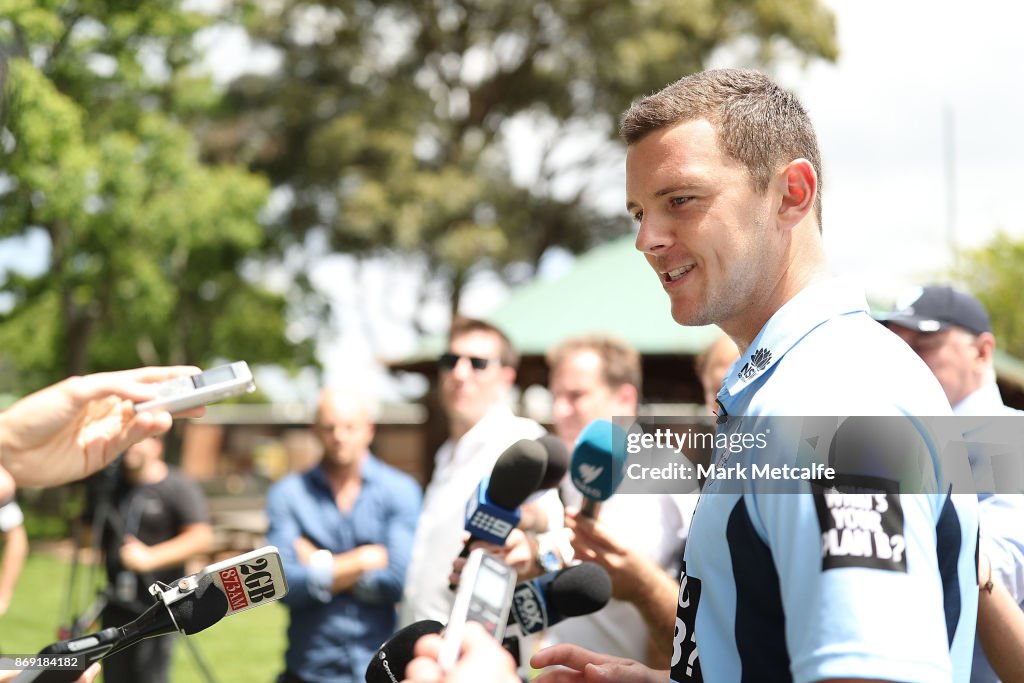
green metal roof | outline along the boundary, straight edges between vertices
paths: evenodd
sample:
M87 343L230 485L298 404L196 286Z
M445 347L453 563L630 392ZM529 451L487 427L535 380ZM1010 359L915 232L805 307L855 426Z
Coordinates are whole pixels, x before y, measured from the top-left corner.
M521 353L542 353L568 337L591 332L604 332L621 337L643 354L699 353L722 332L716 326L682 327L671 318L669 299L646 260L634 247L634 236L627 235L597 247L580 256L565 276L549 280L535 280L516 289L507 301L486 318L505 331Z
M645 259L634 247L634 236L627 235L594 248L578 257L569 271L560 277L532 281L514 289L505 302L485 318L508 334L519 352L525 355L541 355L557 343L569 337L594 332L613 334L627 341L643 354L697 354L721 333L717 326L681 327L671 317L669 299ZM432 336L423 340L413 357L405 362L436 356L444 349L444 336Z
M594 248L578 257L565 275L548 280L534 280L515 289L507 300L486 318L507 333L519 351L524 355L543 354L557 343L569 337L594 332L604 332L621 337L645 355L666 354L697 354L706 348L721 332L717 326L685 327L678 325L671 317L669 299L645 259L634 247L634 236L627 235ZM1000 380L1024 386L1024 361L997 350L993 361ZM436 357L445 347L445 336L435 335L424 340L410 361ZM871 300L868 306L874 315L888 309Z

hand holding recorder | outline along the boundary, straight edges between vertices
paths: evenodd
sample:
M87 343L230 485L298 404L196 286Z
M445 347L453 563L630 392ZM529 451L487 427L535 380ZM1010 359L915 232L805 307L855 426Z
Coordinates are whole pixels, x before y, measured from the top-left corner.
M38 487L57 485L85 477L103 468L133 443L168 430L172 422L170 412L160 410L136 414L133 403L153 400L157 383L197 372L196 367L151 367L116 372L100 373L66 379L23 398L0 415L0 463L10 472L19 486Z

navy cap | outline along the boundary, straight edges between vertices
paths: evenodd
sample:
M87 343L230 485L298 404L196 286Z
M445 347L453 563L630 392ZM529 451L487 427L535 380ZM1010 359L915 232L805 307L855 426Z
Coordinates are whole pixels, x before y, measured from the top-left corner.
M923 332L935 332L956 326L975 334L992 331L989 315L983 305L973 296L949 286L939 285L931 285L906 292L897 299L896 310L880 317L881 322Z

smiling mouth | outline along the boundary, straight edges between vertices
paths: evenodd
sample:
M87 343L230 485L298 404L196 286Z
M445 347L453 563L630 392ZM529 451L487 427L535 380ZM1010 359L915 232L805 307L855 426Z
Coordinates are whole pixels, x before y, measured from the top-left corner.
M695 264L690 264L688 265L682 266L676 269L662 273L662 278L664 283L668 283L673 282L681 278L695 267Z

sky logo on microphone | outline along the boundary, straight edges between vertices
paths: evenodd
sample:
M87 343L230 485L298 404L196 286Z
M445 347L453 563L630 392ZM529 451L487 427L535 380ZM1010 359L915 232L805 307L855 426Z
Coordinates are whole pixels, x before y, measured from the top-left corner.
M587 463L583 463L578 467L580 479L586 484L590 484L604 471L604 467L596 467Z

